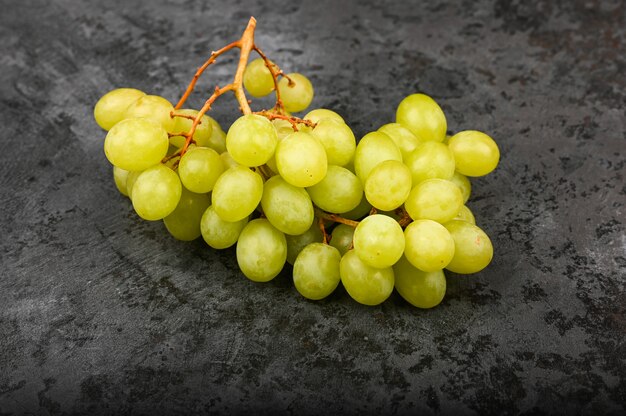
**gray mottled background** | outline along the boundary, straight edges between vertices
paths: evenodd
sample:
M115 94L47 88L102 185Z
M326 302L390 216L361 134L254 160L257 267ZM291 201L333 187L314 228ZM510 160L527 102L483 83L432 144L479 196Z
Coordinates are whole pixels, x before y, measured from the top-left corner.
M300 2L111 1L107 2L0 0L0 414L355 414L624 414L626 410L626 274L625 201L626 8L623 1L561 1L338 2ZM289 269L269 284L253 284L238 272L233 249L215 253L199 241L185 244L169 237L161 223L141 222L114 186L102 148L104 135L91 118L93 105L107 90L128 85L175 101L197 67L210 52L237 38L251 14L258 18L257 43L287 71L300 71L310 76L317 90L314 105L337 109L360 136L393 119L398 101L419 90L434 96L446 111L450 131L477 129L490 133L499 144L503 158L495 174L476 180L470 206L495 244L495 260L484 272L470 276L449 276L446 300L433 311L415 310L395 294L380 307L365 307L352 302L342 288L322 303L307 302L293 289ZM232 54L210 69L191 102L198 106L216 84L229 83L235 60ZM233 97L222 98L213 114L226 128L237 116Z

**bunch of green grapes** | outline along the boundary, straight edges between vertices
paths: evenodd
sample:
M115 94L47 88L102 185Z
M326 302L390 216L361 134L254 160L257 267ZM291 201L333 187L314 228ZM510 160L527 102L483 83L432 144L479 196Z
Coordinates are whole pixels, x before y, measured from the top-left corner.
M262 58L248 64L242 82L249 94L257 98L274 92L276 84L285 112L261 112L241 115L225 133L215 119L203 114L190 142L185 136L199 112L192 110L176 110L166 99L129 88L112 90L99 100L94 111L96 122L108 132L104 142L105 155L112 165L115 184L121 193L129 197L138 216L149 221L162 220L168 232L176 239L188 241L201 237L215 250L236 246L237 263L243 274L254 282L266 282L277 276L288 262L293 265L294 288L305 298L316 300L328 297L341 283L351 297L365 305L378 305L390 296L394 288L411 304L422 309L439 305L447 290L444 269L461 274L476 273L488 265L494 253L489 237L476 225L472 211L465 205L471 193L470 177L483 176L494 170L499 160L499 149L493 140L482 132L467 130L448 137L445 115L435 101L422 93L407 96L397 108L396 121L369 133L357 143L354 133L339 114L318 107L299 118L289 114L306 110L315 95L310 81L300 73L289 74L276 82Z

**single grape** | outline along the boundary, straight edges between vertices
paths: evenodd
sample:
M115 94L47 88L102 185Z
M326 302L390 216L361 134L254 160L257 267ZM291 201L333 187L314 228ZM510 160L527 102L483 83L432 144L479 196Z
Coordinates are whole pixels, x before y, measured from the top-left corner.
M260 175L243 166L237 166L226 170L218 179L214 186L212 193L212 205L217 213L223 220L234 222L239 221L247 217L254 211L261 200L263 189L263 181Z
M358 178L351 171L339 166L329 165L326 175L320 182L308 188L307 191L314 203L323 210L333 213L341 213L350 211L358 206L363 196L363 188Z
M356 174L363 183L364 183L373 168L380 163L387 160L394 160L402 162L402 154L391 138L385 134L380 132L372 132L365 135L360 141L357 146L354 158L354 166Z
M146 94L140 90L129 88L118 88L107 93L99 99L94 108L94 116L95 120L100 127L107 131L120 121L125 118L125 113L128 107L135 101Z
M410 170L401 162L394 160L388 160L380 163L372 169L365 182L364 187L364 191L368 201L371 205L378 209L386 211L394 210L402 205L406 200L411 190L412 179Z
M446 291L446 279L443 270L439 270L431 272L425 272L416 268L403 256L393 267L395 279L395 287L399 294L408 302L416 307L426 309L437 306L444 298Z
M182 184L189 190L196 193L206 193L212 190L217 180L225 170L224 164L220 156L215 150L205 147L195 147L188 150L180 159L178 171Z
M244 72L243 79L243 83L246 90L254 97L263 97L271 93L274 89L274 81L271 72L267 67L264 60L261 58L257 58L248 64Z
M136 180L143 171L130 171L127 176L126 183L126 189L128 196L128 197L132 199L132 190L136 181Z
M271 121L271 122L276 130L279 140L283 139L294 132L293 126L288 120L282 119L275 119Z
M293 268L293 276L294 284L298 292L307 299L318 300L325 298L335 290L341 280L340 273L340 266L341 256L338 250L331 246L321 243L313 243L306 246L298 255Z
M444 224L454 240L455 246L455 253L451 262L445 267L450 271L461 274L470 274L475 273L483 269L490 263L493 256L493 247L489 238L485 232L477 226L465 221L454 220Z
M448 145L454 156L456 163L456 168L458 172L464 175L474 177L483 176L493 171L499 163L500 153L497 145L493 139L484 133L477 131L468 130L458 133L451 138Z
M132 201L134 209L141 218L148 220L160 220L171 214L175 209L180 201L182 190L182 186L177 174L169 168L161 164L158 164L143 171L137 178L132 188Z
M200 225L202 216L210 204L210 198L208 194L200 194L191 192L183 187L179 203L173 212L164 218L163 220L167 230L176 239L184 241L191 241L197 239L201 234L201 230Z
M318 108L311 111L306 114L302 119L309 120L314 123L319 123L323 119L329 118L340 122L345 123L344 119L337 113L331 110L322 108Z
M296 132L288 136L278 143L275 156L277 168L281 176L289 183L295 186L304 187L312 186L321 181L326 175L328 166L326 153L321 143L308 133L300 132Z
M260 282L266 282L274 278L282 269L286 261L287 249L287 244L284 234L271 225L267 219L260 218L251 221L245 226L240 235L237 243L236 252L237 261L240 268L244 275L253 281Z
M353 299L362 304L372 306L380 304L388 298L393 291L394 283L394 273L392 267L380 268L375 268L363 262L354 250L349 250L342 258L340 262L340 271L341 281L347 292Z
M443 269L449 264L454 254L454 241L450 234L444 226L434 221L425 219L423 220L417 220L408 225L404 232L406 242L404 255L411 263L415 267L423 271L430 272Z
M266 118L262 116L254 114L249 114L240 117L234 122L227 133L226 142L226 146L228 151L235 161L244 166L253 167L263 165L271 158L274 153L278 140L276 131L272 123Z
M221 159L225 169L229 169L229 168L237 166L242 166L237 163L227 151L225 151L221 154L220 155L220 159Z
M341 255L344 255L348 250L352 249L353 243L353 238L355 227L350 226L345 224L338 224L333 230L331 235L330 244L338 250Z
M447 124L445 116L439 105L430 97L424 94L412 94L403 99L399 105L396 114L396 121L408 129L421 141L429 141L442 142L446 136Z
M341 166L345 166L353 159L356 147L356 139L351 129L342 121L332 118L323 118L317 122L317 126L310 133L321 142L327 154L328 164Z
M341 214L343 218L354 220L359 220L368 214L371 210L372 206L367 200L364 193L358 206L352 210Z
M428 179L417 184L411 191L405 203L405 208L411 218L415 220L422 219L428 219L442 223L449 221L457 215L463 205L461 189L453 183L449 181L441 179Z
M287 262L293 265L299 253L308 245L314 243L321 243L323 240L323 236L318 224L315 220L310 228L302 234L298 235L285 235L287 243Z
M466 203L468 201L471 194L471 184L470 180L466 176L459 173L455 171L454 175L449 180L457 185L460 189L462 193L463 197L463 203Z
M200 224L201 234L206 243L211 247L217 249L224 249L230 247L236 243L242 230L248 222L248 218L246 217L238 221L232 222L226 221L220 218L213 206L209 206L202 216Z
M361 260L372 267L381 268L390 267L401 257L405 247L405 238L401 227L395 220L387 216L378 214L374 214L369 216L362 220L356 228L353 236L354 244L354 250Z
M119 192L123 195L128 196L127 185L127 180L129 171L120 168L113 165L113 175L115 184Z
M394 142L402 153L403 160L406 160L409 154L421 144L420 140L410 131L398 123L391 123L381 126L377 131L387 134Z
M210 137L206 146L212 148L217 152L221 154L226 151L226 133L222 129L218 122L211 117L207 116L212 126L212 132Z
M168 132L178 133L173 130L174 126L174 120L171 116L171 114L174 110L174 108L168 100L162 97L154 95L145 95L140 97L131 104L130 104L126 110L124 118L138 118L140 117L149 118L160 124Z
M465 205L463 205L454 220L460 220L468 222L475 225L476 221L474 216L470 209Z
M209 147L211 135L212 135L213 125L208 117L205 113L201 118L194 132L193 138L197 145L201 147ZM174 133L188 133L193 125L193 120L183 117L174 117L174 125L171 132ZM197 110L189 109L174 110L175 114L197 117L198 112ZM170 142L174 144L171 137Z
M298 235L307 231L313 223L314 215L313 205L309 196L306 191L302 188L291 185L279 176L273 176L265 182L261 201L261 205L264 213L272 225L285 234L294 235Z
M445 144L434 142L425 142L416 148L404 161L410 170L412 175L413 184L415 185L424 180L433 178L450 179L453 177L455 170L455 161L452 153Z
M286 75L290 78L284 77L279 81L278 86L281 98L286 110L290 112L299 112L304 110L311 104L314 94L314 90L312 84L304 75L297 73L291 73Z
M112 127L105 138L104 147L105 154L110 163L122 169L130 171L141 171L159 163L165 156L168 150L169 143L167 133L160 125L152 120L144 118L122 120Z

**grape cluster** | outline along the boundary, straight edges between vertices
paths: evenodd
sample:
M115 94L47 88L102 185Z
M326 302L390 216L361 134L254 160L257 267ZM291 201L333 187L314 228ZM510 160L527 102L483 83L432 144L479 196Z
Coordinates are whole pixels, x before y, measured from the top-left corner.
M257 59L247 64L241 83L252 97L262 97L277 90L277 105L273 110L244 114L225 132L212 117L191 109L177 109L166 99L129 88L115 89L99 99L94 110L95 120L107 133L104 143L105 155L113 166L113 179L120 192L129 197L138 216L148 221L163 220L167 231L176 239L188 241L202 237L211 248L223 249L236 245L237 262L243 274L252 281L266 282L277 276L288 262L293 265L293 285L303 297L317 301L329 296L341 282L350 296L361 304L376 305L388 298L395 287L399 294L417 308L432 308L442 301L447 287L443 269L462 274L478 272L488 265L494 253L489 237L475 224L474 216L466 204L472 188L468 177L483 176L494 170L500 158L497 144L483 132L467 130L448 137L446 118L438 104L425 94L411 94L398 105L395 123L387 124L358 140L343 118L332 110L317 108L300 118L290 115L308 108L315 94L309 80L301 74L283 74L267 60Z

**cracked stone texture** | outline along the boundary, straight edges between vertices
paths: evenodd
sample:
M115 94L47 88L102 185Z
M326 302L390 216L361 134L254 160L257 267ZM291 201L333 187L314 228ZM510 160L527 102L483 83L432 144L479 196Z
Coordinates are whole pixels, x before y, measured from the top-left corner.
M626 7L624 1L551 1L347 2L208 2L199 0L82 2L77 0L3 0L0 15L0 199L2 203L0 246L0 414L348 414L590 414L624 414L626 410L626 274L625 201ZM469 205L495 245L495 260L484 272L469 276L448 275L447 297L439 307L427 311L414 309L394 293L381 307L365 307L352 302L342 288L322 302L306 302L293 288L288 270L268 284L254 284L239 274L233 249L215 253L200 242L184 243L173 240L160 222L139 221L127 199L117 193L102 148L104 135L91 118L93 105L102 94L116 87L135 87L175 101L197 67L211 51L237 38L251 14L258 18L257 43L286 70L306 73L317 87L314 105L333 108L343 115L359 137L393 119L397 104L407 94L421 90L437 99L447 115L450 130L479 129L495 137L503 157L495 173L475 181ZM211 68L190 102L198 107L215 85L229 82L235 60L232 54ZM226 127L238 116L235 101L228 97L219 100L213 115Z

